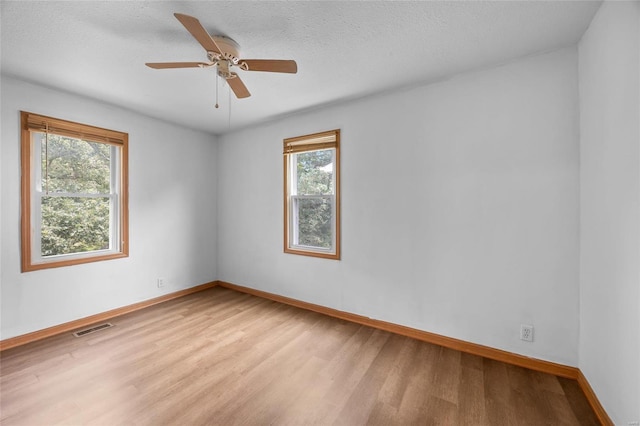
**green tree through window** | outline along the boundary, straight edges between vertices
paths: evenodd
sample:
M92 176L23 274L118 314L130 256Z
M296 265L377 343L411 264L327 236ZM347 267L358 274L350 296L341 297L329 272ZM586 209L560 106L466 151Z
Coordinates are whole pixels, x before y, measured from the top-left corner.
M298 245L316 247L330 249L332 244L332 204L329 198L302 198L297 200L298 230ZM333 175L332 171L333 159L333 150L322 150L301 153L296 155L297 165L297 178L298 186L297 195L333 195Z
M89 142L57 135L35 134L41 138L41 186L45 194L41 198L41 255L46 256L84 252L109 249L110 199L111 146L105 144ZM87 197L58 196L64 194L81 194L92 195ZM99 194L105 195L101 197L92 196Z

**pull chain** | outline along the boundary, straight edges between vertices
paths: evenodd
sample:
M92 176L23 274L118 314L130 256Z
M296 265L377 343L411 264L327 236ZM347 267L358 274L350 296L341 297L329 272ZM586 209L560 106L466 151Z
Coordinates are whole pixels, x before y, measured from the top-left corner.
M230 130L231 124L231 89L229 85L228 96L229 100L228 105L229 105L228 110L229 108L228 117L228 127Z
M217 72L216 73L216 101L215 108L219 108L218 99L218 94L219 76Z

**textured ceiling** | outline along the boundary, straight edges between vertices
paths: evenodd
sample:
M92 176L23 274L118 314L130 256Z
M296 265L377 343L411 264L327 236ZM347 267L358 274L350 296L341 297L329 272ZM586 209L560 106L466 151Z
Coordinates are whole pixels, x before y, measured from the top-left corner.
M576 43L588 26L601 2L549 1L394 2L390 1L340 2L321 1L287 2L245 1L241 2L185 1L3 1L1 5L1 71L6 74L125 107L155 117L211 133L218 134L297 111L436 80L449 75L504 62ZM189 61L206 61L205 51L173 16L174 11L195 16L212 35L226 35L239 42L243 58L296 59L299 74L281 74L238 71L253 96L245 99L229 98L228 86L219 86L220 108L215 110L216 78L213 69L152 70L144 62Z

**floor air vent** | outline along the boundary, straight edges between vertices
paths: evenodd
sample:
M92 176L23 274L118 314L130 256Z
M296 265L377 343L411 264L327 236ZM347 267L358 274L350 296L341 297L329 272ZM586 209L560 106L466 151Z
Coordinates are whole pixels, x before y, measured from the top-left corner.
M114 326L110 323L106 323L98 325L92 327L75 332L72 334L76 337L81 337L88 334L92 333L108 328L112 327Z

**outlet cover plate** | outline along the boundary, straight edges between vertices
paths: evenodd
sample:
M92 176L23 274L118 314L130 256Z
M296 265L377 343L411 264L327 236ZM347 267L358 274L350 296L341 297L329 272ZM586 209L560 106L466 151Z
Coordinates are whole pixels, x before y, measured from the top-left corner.
M524 341L533 342L533 337L534 329L533 325L523 324L521 324L520 335L520 339Z

